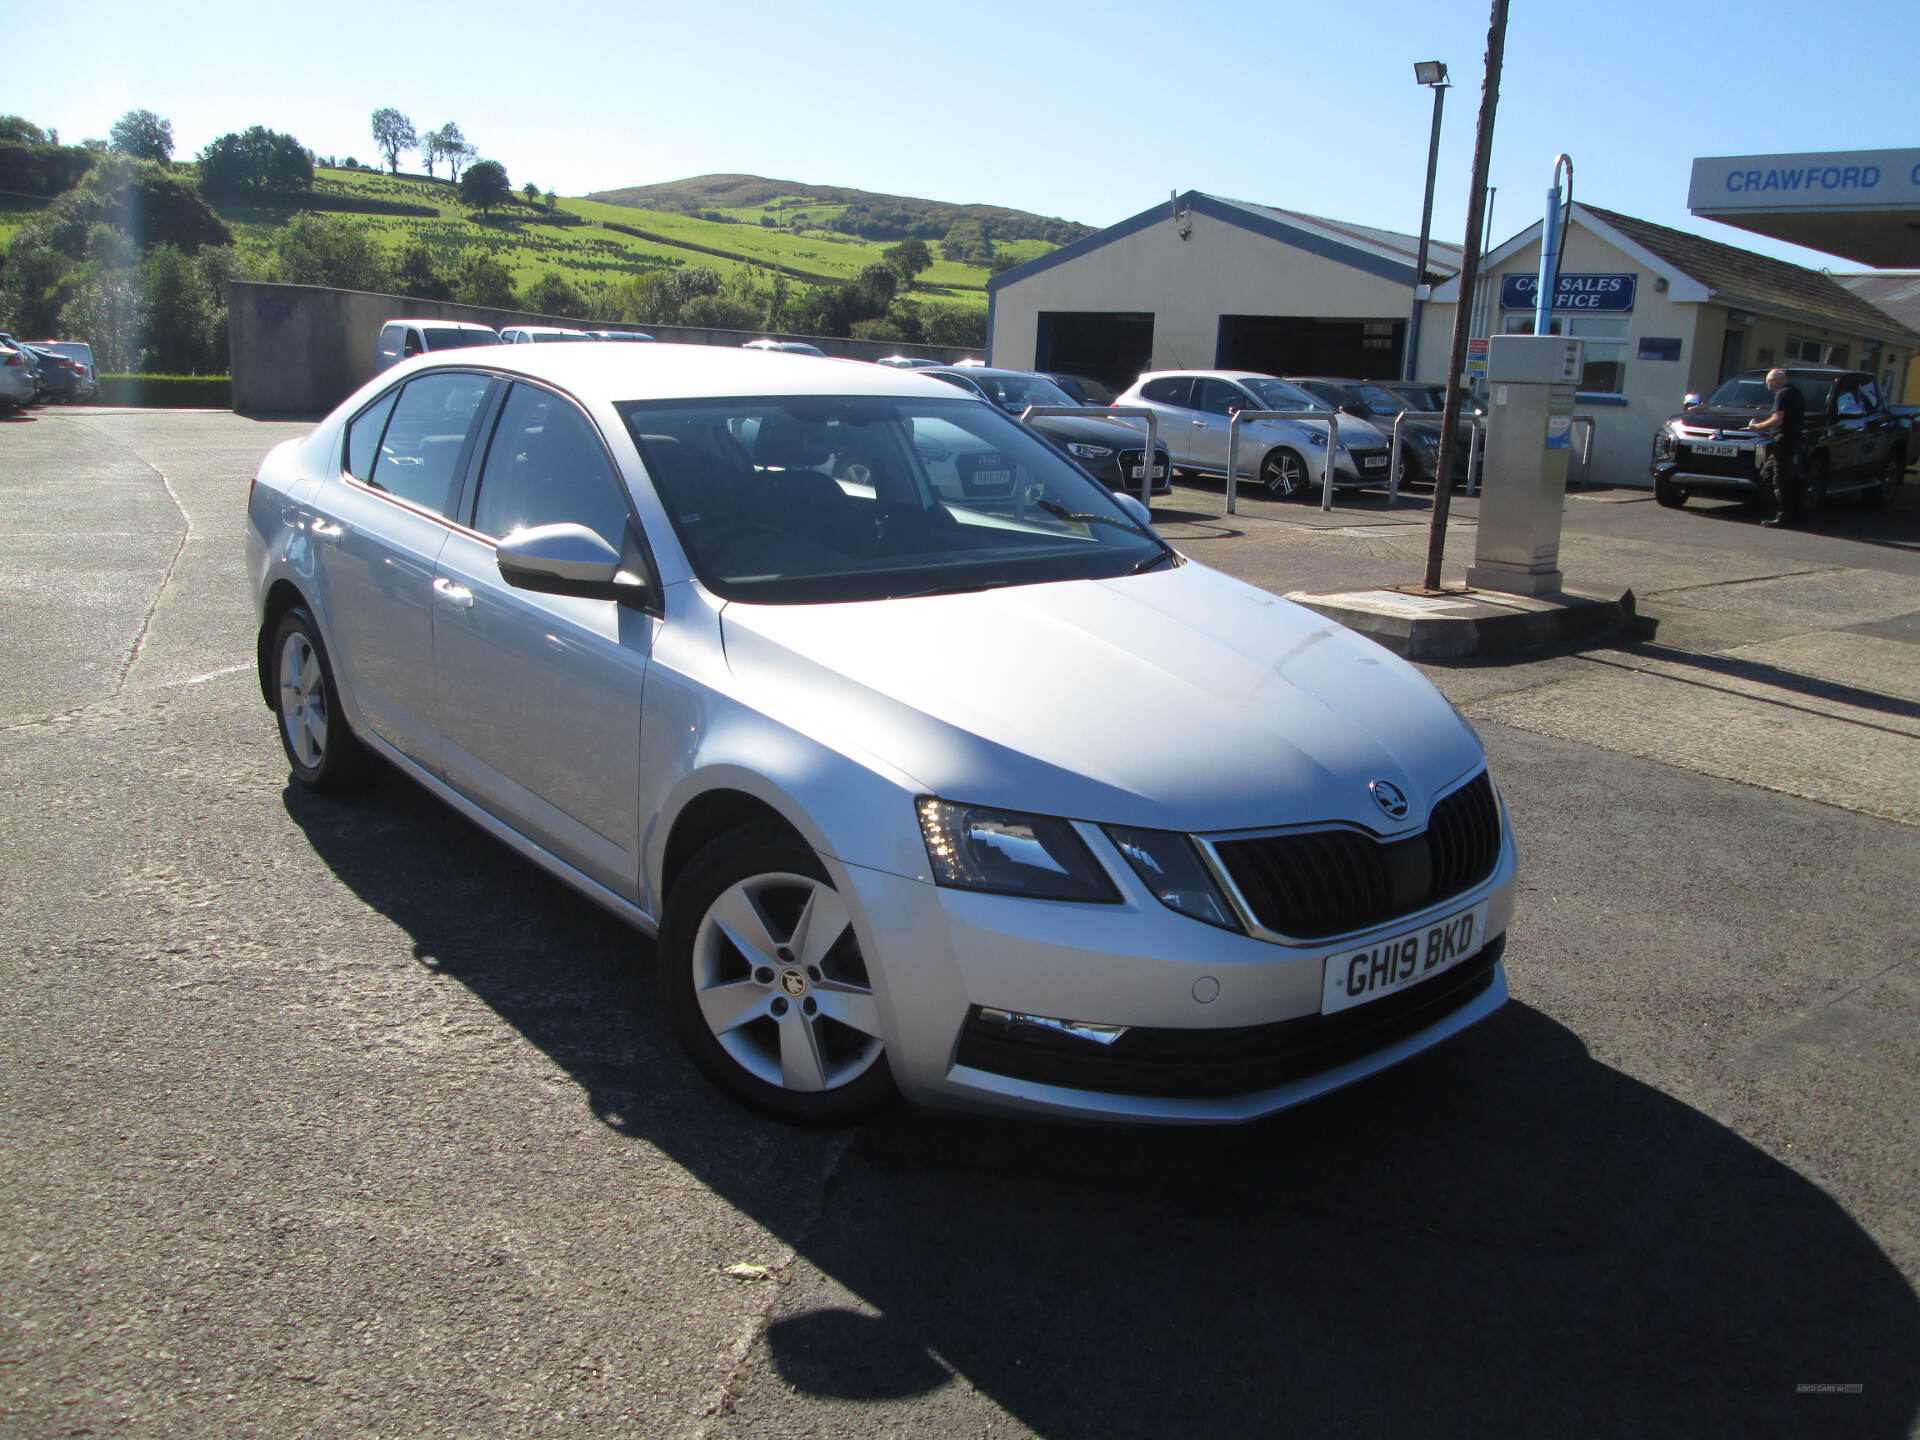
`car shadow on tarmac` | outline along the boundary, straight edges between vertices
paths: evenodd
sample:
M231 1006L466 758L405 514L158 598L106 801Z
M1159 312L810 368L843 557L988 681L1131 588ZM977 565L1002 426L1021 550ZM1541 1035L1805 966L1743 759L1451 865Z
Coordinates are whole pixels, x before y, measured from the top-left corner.
M902 1430L886 1411L963 1380L1036 1434L1048 1437L1325 1435L1908 1435L1920 1405L1920 1300L1871 1237L1821 1189L1707 1116L1591 1058L1574 1032L1518 1002L1439 1049L1359 1086L1252 1126L1220 1130L1084 1128L898 1110L857 1130L823 1196L819 1178L843 1139L773 1125L718 1098L680 1056L651 998L651 947L397 776L349 801L286 791L285 808L345 886L412 936L418 961L458 980L574 1078L603 1124L657 1149L799 1253L759 1351L785 1384L758 1384L750 1368L719 1432L813 1433L842 1403L884 1408L844 1414L842 1430Z

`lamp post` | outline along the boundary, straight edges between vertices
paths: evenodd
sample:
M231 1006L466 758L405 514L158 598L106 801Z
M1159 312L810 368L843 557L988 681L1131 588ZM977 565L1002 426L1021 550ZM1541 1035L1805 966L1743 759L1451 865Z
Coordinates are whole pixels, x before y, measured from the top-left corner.
M1423 302L1420 292L1425 281L1444 94L1449 85L1446 65L1439 61L1415 62L1416 82L1433 88L1434 100L1424 201L1414 281L1414 293L1404 348L1402 379L1410 381L1416 378L1417 353Z

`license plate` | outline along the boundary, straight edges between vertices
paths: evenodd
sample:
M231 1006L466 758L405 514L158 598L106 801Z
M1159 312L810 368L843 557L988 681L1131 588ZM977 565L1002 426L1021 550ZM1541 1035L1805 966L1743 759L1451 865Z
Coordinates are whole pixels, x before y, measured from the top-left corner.
M1388 460L1386 456L1368 456L1363 458L1364 468L1375 469L1386 467Z
M1471 909L1370 945L1335 953L1327 958L1323 984L1323 1013L1329 1014L1348 1009L1413 986L1450 968L1481 950L1484 946L1488 906L1484 902Z
M1741 453L1741 447L1731 444L1690 442L1690 448L1696 455L1719 457L1735 457Z
M1152 470L1152 479L1157 480L1164 478L1168 468L1164 465L1155 465ZM1130 477L1137 480L1143 478L1143 467L1137 465L1130 468Z

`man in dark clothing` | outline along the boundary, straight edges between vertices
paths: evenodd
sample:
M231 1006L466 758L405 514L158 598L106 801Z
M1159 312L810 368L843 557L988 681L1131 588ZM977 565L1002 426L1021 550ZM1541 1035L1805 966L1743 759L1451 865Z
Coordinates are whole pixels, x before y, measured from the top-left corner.
M1775 397L1772 413L1752 426L1753 431L1770 438L1760 468L1761 478L1771 493L1774 510L1761 524L1770 527L1803 519L1803 503L1799 457L1804 415L1804 400L1797 388L1790 384L1785 370L1774 368L1767 373L1766 384Z

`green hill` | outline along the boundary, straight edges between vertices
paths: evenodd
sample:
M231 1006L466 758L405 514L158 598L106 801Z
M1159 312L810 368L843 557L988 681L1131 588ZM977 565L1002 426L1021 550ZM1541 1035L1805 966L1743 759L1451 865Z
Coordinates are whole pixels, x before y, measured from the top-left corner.
M947 240L958 229L969 243L978 234L992 242L1041 241L1050 249L1095 233L1091 226L988 204L959 204L747 175L708 175L675 181L594 193L588 198L610 204L699 216L715 223L771 225L789 229L816 230L890 243L913 236L933 243Z

